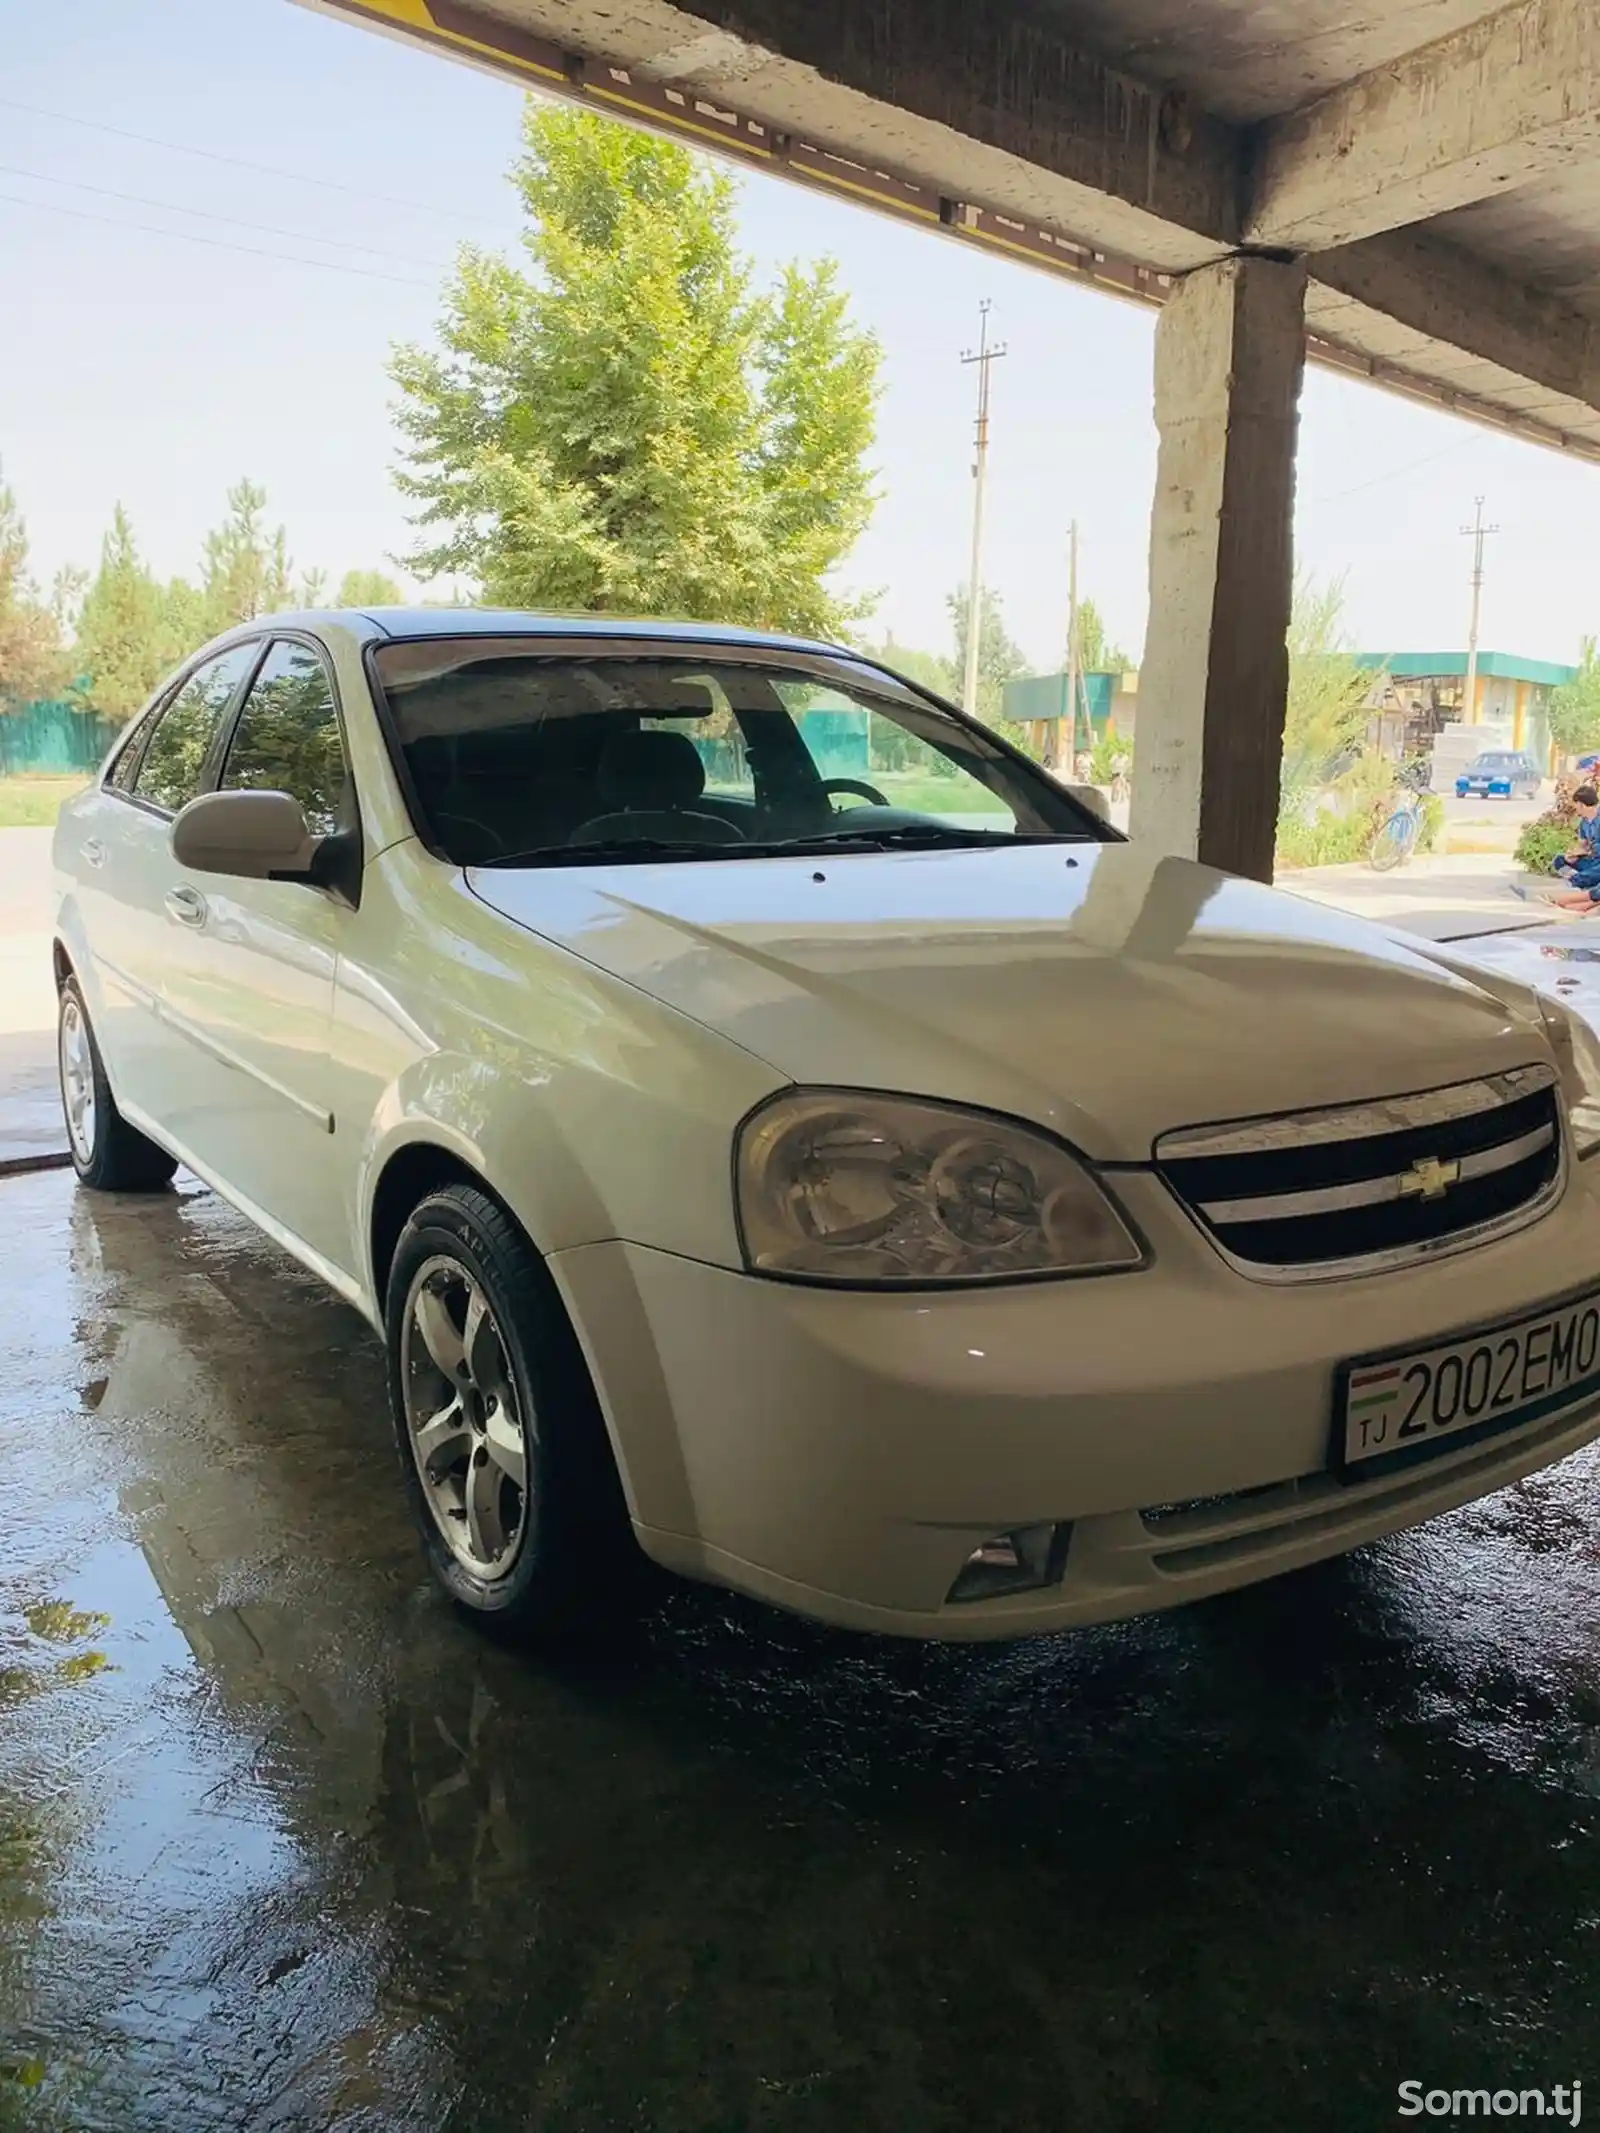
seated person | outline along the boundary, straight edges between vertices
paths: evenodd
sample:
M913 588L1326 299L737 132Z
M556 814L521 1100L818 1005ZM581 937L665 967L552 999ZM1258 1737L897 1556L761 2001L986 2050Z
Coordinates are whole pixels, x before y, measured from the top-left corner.
M1549 899L1553 907L1591 916L1600 908L1600 794L1594 786L1581 786L1573 795L1578 812L1578 840L1571 850L1553 863L1554 871L1565 874L1570 886L1567 892Z
M1581 886L1580 876L1591 872L1600 877L1600 793L1595 786L1586 784L1577 788L1573 795L1573 803L1577 813L1576 839L1572 847L1553 861L1552 870L1557 873L1570 873L1575 887Z

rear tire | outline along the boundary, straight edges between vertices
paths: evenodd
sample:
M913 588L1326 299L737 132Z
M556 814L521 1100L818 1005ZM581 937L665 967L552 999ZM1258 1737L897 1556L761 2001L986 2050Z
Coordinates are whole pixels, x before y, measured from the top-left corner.
M642 1559L633 1540L615 1463L584 1360L558 1296L540 1259L505 1210L484 1191L466 1183L446 1186L419 1203L401 1232L385 1297L391 1409L407 1491L433 1574L458 1606L518 1631L544 1630L606 1613L629 1594Z
M58 1002L58 1073L71 1160L79 1181L90 1189L111 1192L151 1192L168 1185L177 1167L176 1158L125 1121L115 1104L78 980L70 974L61 985Z

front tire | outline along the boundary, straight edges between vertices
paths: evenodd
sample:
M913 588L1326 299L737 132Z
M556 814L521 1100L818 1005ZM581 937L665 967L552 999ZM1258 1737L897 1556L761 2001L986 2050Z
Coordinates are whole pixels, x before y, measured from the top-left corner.
M542 1630L595 1610L625 1587L637 1556L610 1447L581 1352L545 1269L517 1225L487 1192L466 1183L447 1186L421 1202L405 1225L391 1267L385 1304L391 1407L406 1486L431 1568L446 1592L465 1609L519 1630Z
M58 1073L70 1155L78 1180L90 1189L112 1192L151 1192L169 1184L177 1166L176 1159L124 1120L114 1101L78 981L70 974L61 985L58 1002Z
M1385 823L1374 838L1369 854L1369 863L1375 871L1387 872L1401 865L1409 856L1416 839L1414 822L1404 810L1397 810Z

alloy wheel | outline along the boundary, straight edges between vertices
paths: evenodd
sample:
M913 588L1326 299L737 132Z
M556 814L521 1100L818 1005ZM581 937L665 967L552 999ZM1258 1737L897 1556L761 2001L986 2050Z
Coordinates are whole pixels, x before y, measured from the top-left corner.
M412 1282L403 1319L401 1366L407 1424L416 1470L431 1514L452 1555L476 1578L489 1583L506 1575L515 1562L528 1511L527 1434L503 1339L487 1297L474 1275L459 1260L441 1254L424 1263Z
M97 1111L93 1057L86 1017L76 997L70 991L62 999L58 1037L58 1058L65 1120L74 1155L81 1165L93 1161Z

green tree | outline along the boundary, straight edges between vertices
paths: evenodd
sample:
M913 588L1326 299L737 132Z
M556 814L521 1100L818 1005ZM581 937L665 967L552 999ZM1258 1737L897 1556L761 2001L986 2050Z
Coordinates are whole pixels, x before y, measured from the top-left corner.
M959 695L960 679L947 656L900 644L890 634L881 645L864 647L866 655L948 700Z
M165 601L169 634L174 647L174 658L181 658L197 648L210 636L216 634L219 626L212 619L211 609L203 589L180 577L174 577L165 588Z
M60 686L63 680L60 632L57 617L49 602L41 596L28 568L29 547L26 528L11 488L0 482L0 707L26 704Z
M1600 647L1591 635L1582 640L1580 663L1576 676L1553 691L1548 716L1550 736L1562 754L1574 755L1600 748Z
M466 247L445 290L438 349L402 346L392 362L405 455L397 479L423 535L407 566L424 579L463 573L498 603L607 612L673 613L839 635L856 612L825 581L865 528L875 495L864 460L873 438L880 355L874 339L852 327L832 262L786 269L774 294L758 292L734 246L734 181L685 149L597 116L529 102L513 181L530 223L523 241L531 273Z
M1133 664L1128 655L1109 639L1102 616L1095 602L1088 597L1079 602L1078 613L1079 663L1082 672L1128 672Z
M70 644L75 636L84 599L91 581L90 573L79 565L67 564L58 569L52 581L49 604L62 645Z
M346 572L340 583L334 603L337 607L362 608L377 606L396 606L405 604L405 594L399 583L383 572L372 569L354 569Z
M1006 630L1000 596L985 586L982 596L978 656L978 687L977 716L992 725L1001 718L1005 686L1031 672L1030 663ZM970 602L968 589L962 586L945 597L955 637L954 692L958 700L964 679Z
M73 664L84 681L84 702L108 718L127 719L142 705L160 677L192 647L177 626L183 618L175 612L167 591L141 560L127 512L119 501L102 544L99 567L85 592L77 620Z
M1325 783L1338 758L1361 740L1372 716L1367 699L1382 677L1356 663L1342 632L1344 590L1342 578L1324 586L1304 576L1296 584L1288 633L1289 668L1280 792L1280 820L1299 816Z
M222 525L204 537L202 589L206 636L292 604L292 579L283 526L269 533L264 521L266 492L245 478L227 492L228 513Z

